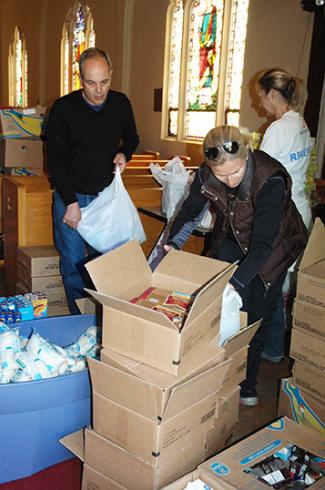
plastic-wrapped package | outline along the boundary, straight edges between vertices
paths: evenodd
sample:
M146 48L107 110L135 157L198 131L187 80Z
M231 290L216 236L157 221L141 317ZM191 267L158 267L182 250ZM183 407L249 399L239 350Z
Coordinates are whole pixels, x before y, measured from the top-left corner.
M52 344L42 337L36 332L34 331L31 336L26 346L26 351L32 353L36 359L36 357L40 359L51 373L55 373L55 375L62 374L60 371L62 364L67 363L66 360L65 352L60 351Z
M16 361L19 368L28 376L33 380L38 380L52 377L57 376L58 372L53 370L48 369L48 368L39 358L34 355L32 351L25 350L20 352L16 354Z
M97 344L98 329L95 325L87 329L79 338L74 344L72 344L65 349L66 353L74 357L83 356L89 355L89 353Z
M13 376L17 367L16 362L16 355L20 348L19 343L19 337L17 329L9 329L8 327L6 331L2 325L0 336L0 362L1 372L0 383L9 383Z

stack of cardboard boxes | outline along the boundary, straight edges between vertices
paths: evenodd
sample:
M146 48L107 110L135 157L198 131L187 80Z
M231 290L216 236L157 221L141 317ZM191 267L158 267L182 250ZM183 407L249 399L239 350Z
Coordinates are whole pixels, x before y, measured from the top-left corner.
M290 356L295 360L293 368L293 377L289 379L283 379L281 384L279 404L279 414L286 414L299 423L315 429L325 435L325 244L325 229L320 219L316 220L299 268L297 287L297 294L294 306L293 323L290 351Z
M25 109L19 108L4 108L0 109L0 167L4 168L7 175L44 175L43 168L43 145L40 137L44 120L45 108L38 105L38 107Z
M87 264L87 268L97 289L89 292L103 305L103 331L101 360L88 360L93 392L93 428L85 431L83 490L95 488L110 489L155 490L193 469L218 449L224 446L238 418L239 383L245 377L247 346L258 326L245 327L222 347L217 346L223 289L234 271L233 265L180 251L171 251L152 274L138 242L129 243ZM157 311L131 301L149 288L156 288L188 294L196 297L181 325L177 326L168 318ZM71 449L71 438L65 440Z
M22 294L30 292L41 292L45 294L48 300L48 316L67 315L70 313L67 305L67 301L60 271L59 255L53 246L31 246L29 247L19 247L17 251L18 281L16 288L17 294Z

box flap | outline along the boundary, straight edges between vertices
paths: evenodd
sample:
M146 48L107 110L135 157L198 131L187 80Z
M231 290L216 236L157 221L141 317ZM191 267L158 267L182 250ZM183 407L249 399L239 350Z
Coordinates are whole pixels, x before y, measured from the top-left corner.
M230 363L227 359L223 364L223 350L216 346L209 351L210 360L200 356L193 364L192 370L181 376L174 376L163 372L140 363L136 366L133 360L105 349L101 353L101 363L89 358L89 365L94 391L124 406L128 407L132 410L155 420L159 417L166 419L185 409L199 400L218 390L223 382ZM198 360L202 361L201 366Z
M107 349L101 350L101 360L119 369L130 373L162 389L166 390L173 387L223 361L225 357L224 350L212 342L203 347L205 349L200 349L188 359L187 356L182 362L177 376L165 372L145 364Z
M169 320L166 316L159 312L150 309L143 306L131 303L131 302L112 297L102 293L85 288L85 291L92 295L96 299L103 305L133 316L135 316L141 319L146 321L155 323L160 325L160 326L174 330L178 333L179 328Z
M227 360L222 363L217 365L177 386L172 389L172 392L166 407L164 414L164 420L175 415L196 403L200 399L202 399L209 395L218 391L222 385L231 362L231 360Z
M226 285L230 278L233 274L237 266L223 262L225 269L201 288L196 296L192 306L186 319L184 327L189 324L192 320L200 315L206 306L206 301L205 294L209 289L214 288L214 292L216 293L216 298L221 295Z
M161 288L170 289L170 279L172 276L173 284L177 285L177 281L179 282L179 286L177 286L181 292L190 293L204 285L217 275L221 273L228 268L229 263L187 252L179 251L173 249L168 253L160 263L154 272L153 275L154 280ZM193 285L191 290L186 290L183 285L188 284L186 283Z
M82 315L83 314L95 314L96 312L96 302L91 298L85 297L87 298L80 298L75 300L76 303Z
M87 263L85 266L90 275L97 290L108 295L125 299L130 299L150 285L151 277L151 270L143 253L139 243L133 240ZM141 284L145 285L142 288Z
M59 442L74 454L82 461L84 461L84 456L85 436L83 428L82 430L77 431L61 438L60 437Z
M246 345L248 345L255 334L260 325L261 319L253 324L241 330L237 333L225 341L222 347L224 348L226 353L226 358L231 357L231 355L238 351Z
M320 218L316 218L306 247L298 270L302 271L306 268L313 264L325 259L325 245L324 247L325 239L325 228Z
M151 418L157 421L157 417L161 415L161 407L159 407L159 394L155 386L128 372L122 371L109 364L89 358L88 362L91 378L93 391L123 406L127 407L143 416Z

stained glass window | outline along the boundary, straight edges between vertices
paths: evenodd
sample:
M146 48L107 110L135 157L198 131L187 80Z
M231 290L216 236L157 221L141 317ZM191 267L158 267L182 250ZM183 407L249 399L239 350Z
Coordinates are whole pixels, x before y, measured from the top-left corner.
M61 46L61 94L65 94L73 90L78 90L80 87L79 66L78 62L81 54L85 49L95 46L95 32L93 26L93 20L91 12L87 5L83 5L79 2L76 2L73 9L69 11L63 30Z
M26 107L28 103L27 86L28 88L27 69L27 53L25 39L23 34L20 29L16 26L14 33L13 39L10 45L9 50L9 103L13 106Z
M175 5L172 6L170 31L170 35L169 60L168 94L168 110L169 116L168 135L173 136L177 136L178 124L179 96L180 88L181 59L182 49L183 21L183 0L178 0Z
M212 127L227 122L235 125L239 125L241 91L249 0L171 0L167 15L166 43L168 49L166 49L163 118L162 137L184 140L201 140Z
M247 26L249 0L234 0L232 7L229 41L228 64L227 73L226 100L225 104L226 114L226 123L232 125L239 126L239 120L241 93L243 71L245 50L245 45Z

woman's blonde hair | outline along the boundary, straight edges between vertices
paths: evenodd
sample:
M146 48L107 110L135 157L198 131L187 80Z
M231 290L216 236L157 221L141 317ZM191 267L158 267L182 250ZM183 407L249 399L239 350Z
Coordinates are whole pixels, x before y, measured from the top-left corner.
M301 79L292 76L284 70L279 68L273 68L262 73L257 82L260 87L264 90L266 94L272 89L278 91L282 97L286 100L290 108L291 109L297 112L302 112L304 108L307 98L307 91L305 85Z
M222 165L227 160L246 159L248 155L248 148L251 148L252 142L252 137L247 130L241 129L237 127L224 125L215 128L209 131L206 136L203 143L203 152L211 148L217 148L219 151L217 158L212 160L206 159L208 165L211 166ZM223 145L228 142L237 142L239 146L237 153L228 153L223 147Z

